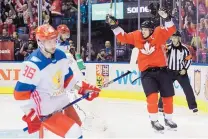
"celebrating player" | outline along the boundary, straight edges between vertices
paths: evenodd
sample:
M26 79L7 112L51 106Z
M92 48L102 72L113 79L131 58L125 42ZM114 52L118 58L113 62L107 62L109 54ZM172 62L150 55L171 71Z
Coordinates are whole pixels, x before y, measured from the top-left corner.
M81 85L77 85L78 78L75 71L74 73L69 60L63 52L56 48L56 41L58 33L51 25L46 24L39 26L36 30L36 37L39 48L30 55L27 60L23 62L23 68L20 74L20 78L15 87L14 93L14 97L20 104L25 114L22 119L27 123L28 127L28 132L33 133L38 131L43 128L45 128L57 135L68 138L81 138L82 136L81 130L79 125L72 119L63 113L58 111L68 104L70 100L66 95L66 91L71 89L75 87L79 89L78 94L84 95L87 91L91 90L92 91L91 95L86 99L90 101L97 97L100 89L88 84L83 81ZM44 118L51 115L53 115L48 118Z
M167 72L166 58L165 53L162 47L171 36L176 30L174 24L171 19L171 15L168 14L166 9L160 8L158 11L159 16L165 21L165 26L159 26L155 28L153 22L149 20L145 21L141 24L141 30L137 30L133 32L129 33L125 33L123 29L119 27L118 22L116 18L108 14L106 17L106 23L110 26L116 37L120 42L131 44L139 49L139 53L137 61L139 69L141 72L141 79L143 88L147 98L147 108L149 115L151 121L152 127L158 131L163 131L164 127L159 122L157 117L158 111L158 105L157 107L158 99L158 91L162 97L163 102L164 106L164 117L165 125L172 129L177 129L177 124L172 121L173 106L173 102L174 90L172 82Z

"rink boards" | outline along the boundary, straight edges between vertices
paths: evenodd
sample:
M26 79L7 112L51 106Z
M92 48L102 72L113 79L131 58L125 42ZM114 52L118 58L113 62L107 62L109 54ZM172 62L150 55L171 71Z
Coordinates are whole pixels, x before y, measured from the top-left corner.
M118 98L127 99L142 100L146 99L142 89L141 80L139 79L132 83L136 78L140 77L140 73L138 70L137 65L124 64L104 63L86 63L86 80L91 83L100 86L105 82L109 81L121 75L129 70L133 72L132 73L112 84L103 89L99 97ZM188 71L189 76L198 104L200 110L208 113L208 67L206 66L192 65ZM21 65L21 63L0 63L0 94L12 94L14 86L19 77ZM178 83L179 82L175 82L174 85L176 95L174 98L174 103L183 106L187 106L186 100L182 89Z

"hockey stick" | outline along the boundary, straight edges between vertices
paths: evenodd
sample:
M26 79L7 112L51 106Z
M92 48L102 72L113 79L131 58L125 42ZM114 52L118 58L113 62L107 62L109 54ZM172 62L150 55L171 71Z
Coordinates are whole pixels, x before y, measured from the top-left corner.
M136 81L141 78L141 76L132 81L132 84Z
M108 86L110 84L111 84L124 77L131 73L131 71L128 71L124 74L123 74L120 76L108 82L103 84L100 88L101 89ZM78 102L84 99L88 98L91 92L89 92L87 93L81 97L75 100L64 107L60 110L58 111L61 111L67 108L72 105L73 105ZM53 115L51 114L47 116L43 119L40 121L43 121ZM28 127L25 127L23 130L24 132L28 130Z
M109 15L112 15L112 10L113 0L111 0L110 3Z
M135 79L131 82L132 84L139 79L145 77L148 72L147 72L142 76L143 75L139 75L141 76Z

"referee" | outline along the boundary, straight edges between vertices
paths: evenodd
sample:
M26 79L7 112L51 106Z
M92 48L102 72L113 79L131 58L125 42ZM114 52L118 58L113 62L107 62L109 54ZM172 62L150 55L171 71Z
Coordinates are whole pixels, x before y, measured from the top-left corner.
M182 88L185 94L189 109L193 111L194 113L198 112L197 105L193 90L190 84L187 71L189 67L191 64L191 56L189 52L188 48L181 43L181 35L179 31L176 32L176 33L172 35L171 39L171 43L167 45L168 66L168 72L173 82L176 80L178 81ZM158 105L160 113L161 112L163 112L163 107L162 100L160 97Z

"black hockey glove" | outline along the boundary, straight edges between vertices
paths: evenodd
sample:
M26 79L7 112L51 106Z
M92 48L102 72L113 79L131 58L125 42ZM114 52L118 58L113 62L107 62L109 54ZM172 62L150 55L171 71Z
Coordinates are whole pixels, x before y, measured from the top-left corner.
M162 7L158 10L158 12L159 16L167 22L171 20L172 17L170 13L166 8Z
M150 3L152 4L148 5L148 10L149 8L151 15L152 13L153 18L157 18L159 15L158 16L158 12L160 5L158 2L156 5L154 3Z
M114 29L118 27L118 20L113 16L109 14L107 14L106 17L106 23L112 28L110 29Z

